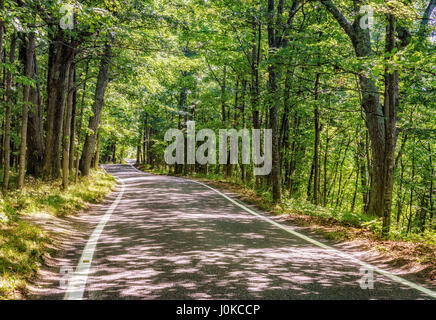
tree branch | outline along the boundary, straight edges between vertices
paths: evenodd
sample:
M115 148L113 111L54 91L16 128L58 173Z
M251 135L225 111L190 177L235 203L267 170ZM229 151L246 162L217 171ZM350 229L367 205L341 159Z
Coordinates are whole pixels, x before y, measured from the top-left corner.
M429 22L431 16L433 11L436 7L436 0L431 0L428 5L424 13L420 28L422 29L420 30L424 30Z
M334 17L338 22L343 29L352 40L355 36L355 33L352 25L348 20L340 11L334 3L330 0L321 0L321 2Z

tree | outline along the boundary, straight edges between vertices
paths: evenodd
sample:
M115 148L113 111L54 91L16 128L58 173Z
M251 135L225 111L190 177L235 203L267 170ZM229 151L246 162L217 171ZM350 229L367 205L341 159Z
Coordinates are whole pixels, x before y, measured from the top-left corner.
M104 51L101 59L99 73L96 88L93 107L92 109L93 113L90 119L88 128L91 133L86 136L81 159L80 162L80 169L83 176L89 175L89 172L93 153L94 153L96 137L103 107L104 105L104 98L109 79L109 68L112 56L112 46L114 38L113 34L109 32L107 42L106 40Z
M19 171L18 184L19 188L23 187L26 169L27 143L28 119L28 105L32 102L31 100L30 91L32 75L35 50L35 36L34 32L31 32L27 39L27 43L25 47L25 61L24 65L26 80L30 82L24 86L23 100L22 115L22 124L21 137L20 150L19 167ZM26 41L24 38L23 41Z
M9 67L10 69L7 75L6 82L6 103L5 122L4 145L4 163L3 186L3 192L7 191L9 187L10 156L11 116L12 101L13 89L13 74L15 58L15 52L17 41L17 34L18 33L14 32L11 38L9 53Z

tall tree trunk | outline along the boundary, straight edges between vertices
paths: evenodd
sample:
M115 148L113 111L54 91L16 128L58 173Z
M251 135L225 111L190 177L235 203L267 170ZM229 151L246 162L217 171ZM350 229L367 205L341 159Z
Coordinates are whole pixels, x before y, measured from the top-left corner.
M4 28L4 22L2 19L3 14L4 10L4 1L2 0L0 0L0 10L1 14L0 19L0 65L2 64L3 54L3 46Z
M60 175L60 146L61 142L63 121L65 108L66 93L68 82L68 72L72 62L74 49L72 43L67 43L67 37L62 29L58 27L58 32L52 40L52 44L49 51L49 67L47 85L47 112L46 131L45 148L44 163L42 171L43 176L47 178L58 178Z
M75 84L73 88L72 99L72 105L71 122L70 127L71 125L70 134L69 159L69 168L71 174L73 171L74 164L75 146L76 125L77 103L77 90ZM73 68L73 83L75 83L76 79L76 68Z
M330 141L329 132L328 119L327 122L327 127L325 131L326 133L326 137L325 148L323 166L324 173L323 174L323 190L322 194L323 198L323 206L327 206L327 184L328 180L327 169L328 160L329 152L329 145Z
M179 130L186 130L187 122L187 113L186 115L187 109L186 105L187 103L187 89L184 85L181 89L179 96L179 110L184 113L182 118L182 113L179 113L179 119L178 126ZM179 174L186 173L187 163L186 165L187 153L187 149L185 146L184 151L184 164L176 163L176 173ZM150 137L151 133L151 128L150 126L147 128L148 132L147 147L148 159L148 163L153 166L151 159L151 155L150 151L151 145ZM188 75L184 70L182 74L183 79ZM185 135L185 145L186 147L186 141L187 137Z
M425 33L425 30L430 21L430 18L434 9L436 8L436 0L430 0L428 5L425 11L424 12L423 17L421 21L420 28L420 33L423 34Z
M23 188L26 169L26 155L27 143L28 121L28 104L31 103L30 94L30 84L26 84L24 88L23 98L22 117L21 143L20 146L19 170L18 185L19 188ZM25 75L28 79L32 78L34 56L35 52L35 33L31 32L28 37L27 42L25 46ZM24 36L22 40L26 41Z
M398 193L397 198L397 214L396 221L397 225L399 225L401 216L402 215L403 207L404 196L403 195L403 186L404 172L405 166L403 162L402 158L400 158L400 169L401 167L400 176L400 181Z
M312 182L314 171L314 158L312 161L311 169L308 182L307 193L307 199L310 200L312 199Z
M97 137L96 149L95 153L94 168L96 170L97 170L99 165L100 159L100 150L101 134L101 130L98 130Z
M13 73L11 69L7 74L6 85L6 102L5 123L4 146L3 148L4 152L4 165L3 186L3 192L7 191L9 187L10 155L10 150L11 120L12 95L13 79ZM14 65L15 57L15 52L17 40L17 35L15 31L11 38L11 42L9 56L9 63Z
M139 132L137 146L136 161L136 165L139 165L141 162L141 157L142 153L141 146L143 138L142 135L143 132L142 127L142 122L141 120L141 125L139 127Z
M241 105L242 125L242 127L244 130L246 126L245 115L246 97L247 85L247 80L243 79L242 82L242 86ZM241 163L240 167L241 169L241 180L244 181L246 180L246 164ZM207 166L206 169L207 171Z
M73 103L73 93L74 79L74 75L75 63L71 63L68 77L67 96L67 108L66 113L64 118L63 139L63 147L62 170L62 186L65 190L68 186L70 169L69 166L70 161L69 160L70 145L71 135L71 123Z
M430 212L429 217L429 229L433 228L432 227L434 211L434 187L433 189L434 183L434 179L435 175L433 162L432 159L432 154L431 145L429 141L428 145L429 157L429 164L431 169L430 171L430 175L429 194L429 203L430 209L429 207Z
M255 17L253 15L252 28L252 42L251 67L251 77L250 92L252 116L253 129L260 129L259 110L259 95L260 91L259 86L259 69L261 48L262 32L262 25L261 21L257 22ZM259 180L256 176L256 185L259 186Z
M269 85L269 114L270 112L269 126L272 131L272 169L271 176L273 200L278 203L281 199L281 189L280 166L280 157L278 129L278 106L277 104L279 100L277 94L278 94L277 83L277 70L275 63L271 62L268 67ZM277 59L277 56L274 57L276 50L278 50L276 39L277 35L276 36L275 12L275 0L268 0L268 39L270 58Z
M77 145L76 150L75 171L75 183L79 182L78 181L79 173L80 151L80 147L82 138L82 132L84 113L87 84L87 80L89 68L89 59L86 63L85 72L85 80L83 84L81 102L81 103L78 128L77 133Z
M252 26L252 38L253 36L252 44L251 67L251 82L250 87L251 105L252 113L253 129L260 129L259 112L259 70L261 43L262 35L261 31L262 27L261 22L257 22L255 17L253 17Z
M287 36L289 31L292 26L294 17L299 7L300 1L293 1L290 10L287 22L283 23L284 0L279 0L276 9L275 4L275 0L268 0L267 17L267 29L268 33L269 57L271 61L268 66L269 83L269 127L272 131L272 171L270 176L272 184L273 201L280 202L282 193L281 188L281 172L280 149L280 140L278 126L279 119L278 104L280 100L278 87L281 77L281 69L280 62L282 59L277 52L281 48L286 47L288 43Z
M143 129L144 130L142 135L143 139L142 146L142 164L148 164L148 155L147 142L148 136L147 132L148 124L148 114L145 115L145 120L144 124Z
M399 74L398 70L393 70L389 67L387 67L385 77L385 91L384 112L385 126L384 175L383 216L383 233L385 236L389 234L391 219L391 212L393 192L393 183L395 164L395 151L397 138L396 123L397 114L399 103ZM390 14L387 14L388 25L386 35L386 52L391 54L395 48L396 40L396 23L394 15Z
M314 114L315 136L314 153L314 157L313 161L314 165L314 176L313 199L313 203L318 206L319 203L318 194L319 188L319 155L320 133L320 121L318 101L319 97L319 89L320 75L321 74L317 73L315 83L315 107Z
M355 182L353 195L351 207L350 211L353 212L354 212L357 195L358 188L359 182L360 173L359 162L359 156L358 151L355 156L355 162L356 178Z
M39 81L38 76L38 70L36 57L36 53L34 53L33 60L33 70L32 77L36 84L36 87L30 87L30 98L32 107L29 110L28 121L27 146L27 173L36 176L40 176L43 163L45 149L43 131L43 120L42 101Z
M151 124L149 123L146 129L147 143L147 163L150 165L152 165L151 152ZM182 171L178 172L181 173Z
M109 38L106 43L100 66L93 107L93 116L89 120L89 127L91 134L87 135L85 139L85 142L80 163L80 169L83 175L88 177L93 154L94 153L96 136L104 103L104 96L109 80L109 67L112 55L113 34L109 34Z
M226 100L227 80L227 67L225 64L223 71L223 79L221 85L220 84L221 90L221 97L220 95L221 101L222 124L223 128L227 127L226 106ZM227 178L228 174L228 164L222 164L222 170L225 178ZM186 152L186 147L185 150Z
M413 206L414 196L415 187L413 184L410 189L409 208L409 214L407 222L406 235L410 232L411 227L411 223L413 215L413 209L412 211ZM416 169L415 162L415 147L412 152L412 164L411 181L414 181L415 177L415 167ZM413 137L413 146L415 142L415 137ZM406 211L407 213L407 208Z
M359 167L360 173L360 179L362 188L362 192L363 212L367 214L369 201L368 194L368 184L367 169L365 155L368 157L366 149L367 149L367 147L363 141L360 141L358 145L359 159L360 169Z
M418 216L418 227L420 232L424 234L426 221L427 211L429 211L428 204L428 202L426 198L426 193L422 191L420 205Z
M362 93L362 100L361 104L366 116L366 123L370 137L373 157L373 163L371 173L371 189L367 215L374 216L383 217L384 223L383 232L385 235L388 230L392 199L393 172L394 168L392 159L395 148L395 143L396 137L395 132L396 110L398 99L394 98L397 94L398 74L396 71L389 71L387 75L388 103L382 108L378 91L375 80L367 76L362 71L359 75L359 80ZM331 0L320 0L324 5L342 27L344 31L349 37L355 50L356 56L360 58L373 56L369 31L369 28L361 29L360 22L361 15L356 14L356 20L351 24ZM387 42L386 50L388 52L395 47L395 22L393 16L387 14L389 26L388 26L386 38ZM357 13L360 9L360 5L356 3L355 10Z
M188 92L187 88L185 86L182 90L183 99L182 97L181 99L182 101L181 106L184 113L183 129L187 130L187 125L189 118L188 113L189 113L187 104ZM184 175L188 175L190 166L187 162L188 147L185 147L184 150L184 156L185 162L183 166L183 173ZM184 136L185 140L185 146L188 144L187 141L187 135ZM187 72L183 72L185 77L187 76ZM153 166L154 168L154 163Z

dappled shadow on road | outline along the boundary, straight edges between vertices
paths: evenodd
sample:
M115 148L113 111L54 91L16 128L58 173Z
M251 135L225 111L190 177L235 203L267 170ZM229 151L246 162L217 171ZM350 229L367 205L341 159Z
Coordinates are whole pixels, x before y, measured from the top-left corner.
M121 187L117 186L116 190L109 195L103 203L91 205L88 209L82 210L76 214L65 217L57 217L48 215L23 217L24 219L37 225L50 235L51 242L50 247L55 255L44 257L44 264L38 272L38 276L30 286L30 299L62 299L65 293L61 283L66 277L66 272L72 272L88 240L89 236L107 209L115 199Z
M124 196L101 236L88 280L86 298L93 299L369 299L423 298L418 292L407 287L399 289L399 285L381 276L375 275L375 290L361 290L359 283L359 266L326 250L294 237L282 230L244 211L208 188L179 178L140 174L129 166L111 166L106 169L123 180L126 186Z

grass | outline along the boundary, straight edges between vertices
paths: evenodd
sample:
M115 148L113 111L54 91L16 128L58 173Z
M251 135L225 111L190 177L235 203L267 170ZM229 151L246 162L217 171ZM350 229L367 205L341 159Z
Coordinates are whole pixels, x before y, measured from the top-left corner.
M50 240L39 228L23 221L18 221L8 225L1 224L0 241L1 245L0 252L0 299L6 299L17 298L23 296L27 293L26 285L36 274L44 259L44 255L51 253L48 247Z
M51 215L61 217L74 213L90 204L101 201L113 188L116 183L114 178L101 171L92 171L89 177L81 178L78 184L71 184L67 190L61 190L61 181L48 182L30 178L26 182L25 187L21 190L12 191L0 198L0 299L14 299L23 297L27 294L26 286L36 275L39 268L44 263L44 257L53 253L52 242L49 236L38 227L23 220L23 216L32 216Z

